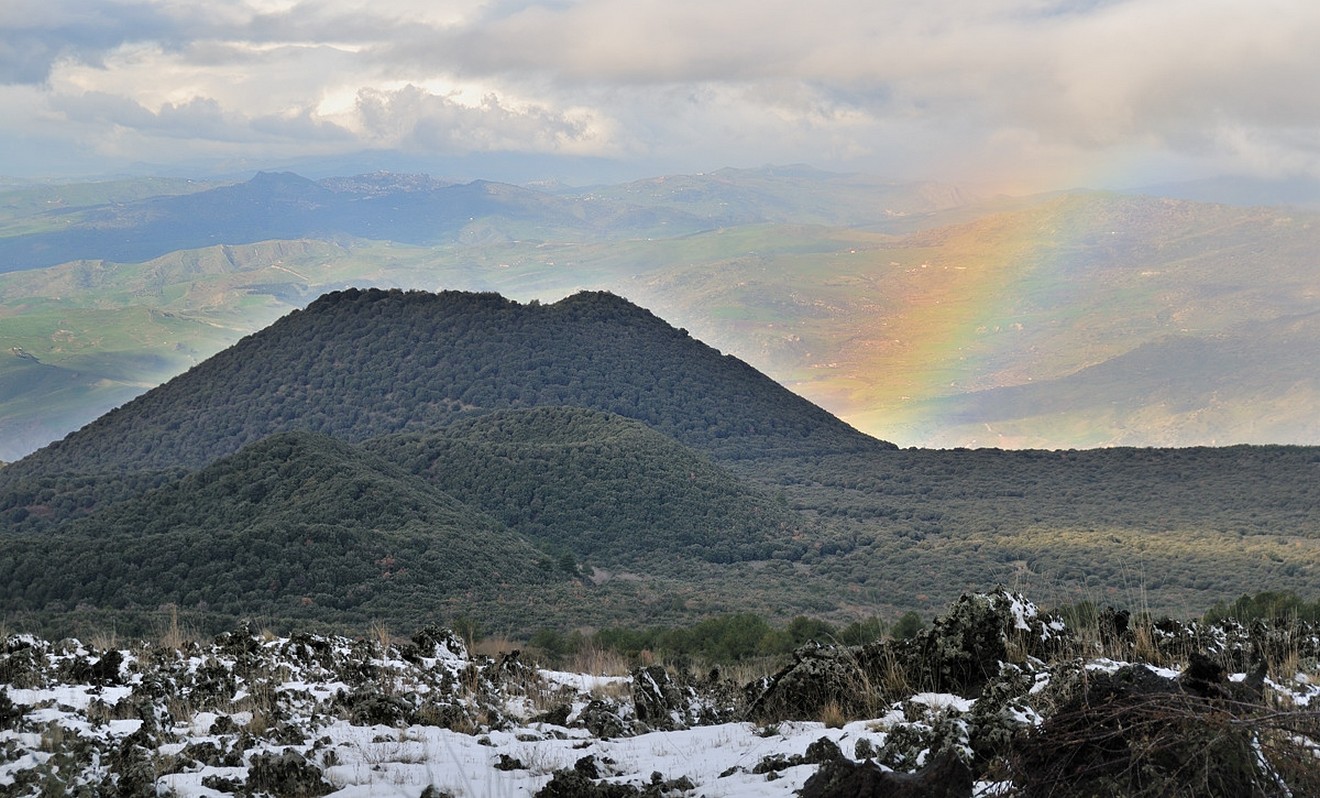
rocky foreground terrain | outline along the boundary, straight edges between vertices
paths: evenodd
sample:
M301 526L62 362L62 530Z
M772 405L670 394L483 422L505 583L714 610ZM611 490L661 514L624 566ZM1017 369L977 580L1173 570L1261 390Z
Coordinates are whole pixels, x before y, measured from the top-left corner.
M281 639L246 626L201 644L175 636L131 645L43 639L14 633L0 642L0 795L357 796L653 796L876 795L985 796L1152 795L1320 796L1320 632L1300 623L1209 624L1130 618L1126 612L1102 611L1095 626L1073 629L1015 593L965 595L916 637L844 648L824 641L801 648L776 672L744 684L715 669L702 673L650 664L623 676L570 673L541 668L516 651L476 656L454 633L430 626L405 642L300 634Z

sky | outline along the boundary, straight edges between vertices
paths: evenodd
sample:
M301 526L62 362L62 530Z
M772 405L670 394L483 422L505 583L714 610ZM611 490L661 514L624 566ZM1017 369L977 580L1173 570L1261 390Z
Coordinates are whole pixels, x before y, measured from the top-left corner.
M1320 3L1307 0L660 0L2 0L0 12L0 176L34 179L136 172L216 174L317 163L413 167L449 176L576 182L790 163L893 177L989 184L1010 191L1129 186L1226 174L1267 177L1320 176Z

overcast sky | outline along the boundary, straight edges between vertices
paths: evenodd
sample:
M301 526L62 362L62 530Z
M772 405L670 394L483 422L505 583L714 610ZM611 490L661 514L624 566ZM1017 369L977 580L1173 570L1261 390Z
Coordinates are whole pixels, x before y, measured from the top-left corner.
M0 175L28 177L109 173L139 162L177 169L270 169L307 157L372 152L478 171L516 164L524 179L585 177L593 170L632 176L789 162L885 175L999 184L1007 190L1133 185L1221 173L1279 176L1320 175L1320 4L1314 0L792 0L1 0L0 10Z

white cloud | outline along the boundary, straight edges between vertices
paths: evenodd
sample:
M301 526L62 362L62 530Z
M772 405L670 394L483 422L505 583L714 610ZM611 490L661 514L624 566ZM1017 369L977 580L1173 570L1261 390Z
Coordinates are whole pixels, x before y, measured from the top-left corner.
M135 139L150 151L152 140L212 124L216 132L198 140L251 141L253 155L294 152L308 135L327 147L403 147L411 150L597 154L617 158L643 155L700 168L788 159L876 169L957 169L1007 173L1093 173L1105 159L1147 163L1151 157L1218 159L1219 168L1318 171L1313 142L1320 127L1320 7L1309 0L1127 0L1071 3L1040 0L949 0L927 3L863 0L724 0L579 0L499 2L233 0L204 4L141 0L11 0L9 33L0 44L0 81L38 86L0 127L9 137L30 135L43 116L71 123L105 116L117 97L115 148ZM41 132L95 140L111 132L74 124Z
M494 94L486 94L478 103L460 102L451 97L432 93L416 86L409 85L394 91L364 89L359 93L356 106L356 126L374 147L395 147L411 152L452 153L519 151L573 154L592 153L609 143L595 141L602 134L587 112L557 111L534 104L511 104Z

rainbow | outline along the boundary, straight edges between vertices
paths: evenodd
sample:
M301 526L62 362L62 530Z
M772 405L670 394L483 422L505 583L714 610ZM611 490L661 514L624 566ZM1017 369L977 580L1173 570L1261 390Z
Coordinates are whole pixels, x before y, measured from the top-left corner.
M1067 337L1074 345L1081 338L1082 350L1054 345L1070 323L1059 311L1075 305L1090 280L1083 272L1088 255L1110 235L1121 235L1120 220L1112 218L1115 206L1097 193L1060 194L1028 207L1004 210L964 224L916 234L874 251L870 267L891 297L849 344L832 383L831 405L849 422L872 434L904 444L927 445L946 425L966 422L939 416L941 400L973 391L1016 385L1066 375L1088 360L1118 354L1075 329ZM1015 445L988 432L979 445Z

